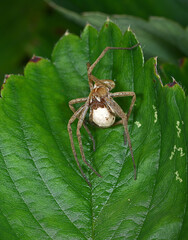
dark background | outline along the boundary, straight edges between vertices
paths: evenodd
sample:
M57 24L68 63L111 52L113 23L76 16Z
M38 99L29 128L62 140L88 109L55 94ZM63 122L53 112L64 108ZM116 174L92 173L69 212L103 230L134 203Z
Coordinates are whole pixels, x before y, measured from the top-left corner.
M34 0L31 1L27 0L8 0L0 2L0 81L2 84L5 74L18 73L23 74L24 67L29 60L34 54L49 59L54 45L67 29L73 33L80 34L83 27L72 18L72 13L82 14L85 11L98 11L110 14L125 14L132 15L147 19L151 16L162 16L173 20L185 28L186 28L188 21L188 0L160 0L156 1L146 0L139 1L135 0L122 0L116 1L108 0L101 0L89 1L84 0L80 1L74 0L56 0L52 1ZM62 7L70 12L70 16L61 14L58 10L50 6L55 3L60 8Z

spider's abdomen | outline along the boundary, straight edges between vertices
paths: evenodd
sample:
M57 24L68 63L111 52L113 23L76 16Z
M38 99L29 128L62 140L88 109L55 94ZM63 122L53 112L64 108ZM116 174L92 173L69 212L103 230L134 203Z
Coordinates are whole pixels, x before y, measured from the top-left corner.
M115 121L115 118L114 114L113 114L105 107L99 107L95 109L92 109L92 121L97 125L100 127L106 128L111 126L113 125Z

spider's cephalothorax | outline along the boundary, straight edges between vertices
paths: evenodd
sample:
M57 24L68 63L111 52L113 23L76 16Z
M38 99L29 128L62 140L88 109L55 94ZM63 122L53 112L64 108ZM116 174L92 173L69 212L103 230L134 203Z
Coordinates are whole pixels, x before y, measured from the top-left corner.
M110 80L100 80L93 75L92 74L93 69L100 60L105 54L108 50L113 49L125 50L130 50L138 46L140 44L137 44L129 48L117 47L106 47L94 63L91 65L87 62L88 81L89 80L90 93L88 97L71 100L69 104L70 109L74 112L68 123L68 130L72 149L75 159L83 177L84 177L87 183L91 186L82 169L78 160L74 144L71 125L78 118L77 132L77 136L81 155L84 162L96 175L101 176L86 160L83 148L80 130L83 124L90 137L93 143L93 148L95 151L95 142L93 137L91 133L85 123L84 119L89 108L90 108L90 121L94 123L98 126L104 128L120 124L122 124L126 135L134 167L134 179L136 179L136 167L133 154L131 142L128 130L128 120L132 110L134 104L136 99L136 94L133 92L117 92L113 93L109 92L115 87L114 81ZM120 106L112 99L115 97L124 97L127 96L132 96L132 101L128 113L124 113ZM73 107L73 104L79 103L84 102L86 103L77 110ZM121 120L115 123L116 116L120 118Z

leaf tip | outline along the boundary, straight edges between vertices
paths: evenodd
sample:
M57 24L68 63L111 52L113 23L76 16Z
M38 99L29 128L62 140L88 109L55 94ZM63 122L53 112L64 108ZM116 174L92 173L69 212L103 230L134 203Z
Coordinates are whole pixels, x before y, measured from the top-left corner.
M182 85L178 82L177 82L173 76L171 76L171 77L173 81L169 83L166 84L165 87L176 90L178 89L182 91L184 98L186 97L185 92L185 90Z
M86 27L90 27L91 25L88 21L85 26Z
M64 36L68 36L70 34L68 29L67 29L64 34Z
M36 63L40 61L42 58L38 56L33 55L33 57L28 61L31 62Z
M172 87L174 87L177 83L174 77L172 77L172 80L174 80L166 85L171 88Z
M104 24L104 28L105 26L106 28L110 26L108 25L113 22L111 20L108 15Z
M133 32L131 28L130 28L130 24L124 34L125 39L128 35L129 39L129 42L132 42L132 45L134 42L135 45L138 44L138 46L142 51L141 46L138 40L134 31Z
M106 21L106 22L110 22L111 21L108 15Z
M4 78L3 83L1 87L0 93L0 97L2 97L2 94L1 93L4 88L6 83L8 79L8 77L9 79L12 74L6 74Z
M130 27L130 24L127 29L127 31L132 31Z
M87 22L81 35L84 34L82 33L89 30L93 27L92 26L89 22Z

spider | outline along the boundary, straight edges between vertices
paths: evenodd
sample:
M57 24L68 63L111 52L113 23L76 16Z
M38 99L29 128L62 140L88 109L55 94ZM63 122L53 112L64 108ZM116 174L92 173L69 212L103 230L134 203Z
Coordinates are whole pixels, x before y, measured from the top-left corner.
M137 47L139 43L128 48L120 47L106 47L99 56L93 64L87 63L87 71L90 89L90 93L88 97L74 99L69 102L69 107L74 113L70 119L68 123L68 131L70 139L72 151L75 159L82 175L91 188L91 184L85 175L80 165L75 148L73 138L71 124L78 118L77 131L76 130L79 146L82 159L84 162L97 176L102 177L87 161L84 154L81 136L80 130L83 125L93 143L93 149L95 152L95 142L93 137L84 120L87 112L90 107L89 120L96 125L101 128L105 128L117 125L122 124L124 128L124 132L127 139L133 163L134 171L134 178L136 181L136 166L134 158L133 153L130 137L128 130L128 120L132 110L134 104L136 99L136 94L133 92L117 92L113 93L109 92L116 86L113 80L102 80L95 77L92 73L93 70L97 64L104 56L108 50L130 50ZM125 97L131 95L132 99L129 110L127 114L123 112L122 108L115 102L113 98L118 97ZM78 110L75 110L73 104L85 102ZM122 119L116 122L115 121L116 116Z

